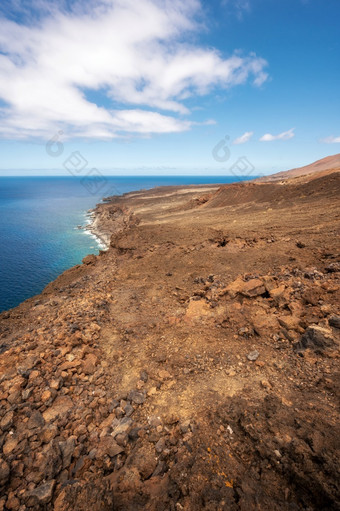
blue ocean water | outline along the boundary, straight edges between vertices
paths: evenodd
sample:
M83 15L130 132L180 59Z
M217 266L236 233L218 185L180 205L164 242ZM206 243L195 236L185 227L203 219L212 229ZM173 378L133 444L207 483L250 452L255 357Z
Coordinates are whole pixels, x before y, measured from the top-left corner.
M98 253L99 246L95 239L84 231L77 229L77 225L85 225L87 211L98 203L103 196L122 194L133 190L148 189L157 186L190 184L229 183L237 179L232 176L175 176L115 177L105 177L105 183L85 182L76 177L0 177L0 312L16 306L24 300L41 292L46 285L67 269L81 262L82 258L89 253Z

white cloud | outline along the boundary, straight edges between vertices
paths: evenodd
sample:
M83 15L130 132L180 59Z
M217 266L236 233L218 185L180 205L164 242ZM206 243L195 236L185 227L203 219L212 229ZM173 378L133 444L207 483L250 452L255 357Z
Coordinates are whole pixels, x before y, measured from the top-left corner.
M252 132L245 132L243 135L235 139L232 143L235 145L237 145L245 143L249 141L252 137L254 133Z
M68 137L74 136L105 139L120 136L125 133L142 134L179 132L190 129L194 123L183 117L190 113L185 103L188 98L208 94L215 88L227 88L241 84L252 78L253 85L260 86L267 78L266 61L253 54L246 56L235 54L225 60L215 48L206 48L184 42L188 35L200 28L196 18L202 8L198 0L110 0L74 2L71 11L65 11L66 0L58 0L52 9L46 0L34 0L42 19L36 19L29 2L22 2L22 7L31 23L28 27L10 19L0 18L0 116L1 120L0 137L14 138L49 137L61 128ZM96 104L94 91L99 93L104 102Z
M320 140L320 142L329 144L334 143L340 143L340 137L330 136Z
M285 132L283 132L277 135L273 135L268 133L262 136L259 140L262 142L269 142L277 140L288 140L294 137L295 133L294 132L295 128L293 128Z

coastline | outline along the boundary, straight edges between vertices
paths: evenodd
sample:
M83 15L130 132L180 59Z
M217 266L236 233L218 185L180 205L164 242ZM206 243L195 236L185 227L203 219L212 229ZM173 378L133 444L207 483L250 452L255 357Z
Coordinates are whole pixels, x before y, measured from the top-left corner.
M96 208L88 210L86 214L87 222L82 228L85 234L92 237L96 242L99 250L104 251L108 250L109 246L110 239L110 235L101 231L97 224L98 224L98 220L96 216Z
M340 272L337 238L340 173L306 182L286 185L245 183L222 186L174 187L127 193L95 206L95 229L108 237L110 248L63 273L41 293L0 316L0 385L2 413L3 456L1 485L24 505L56 511L71 509L105 511L116 510L199 509L203 501L214 510L223 502L236 509L259 507L280 510L287 506L314 509L335 509L339 501L337 490L337 423L340 418L336 407L337 367L339 355L339 315ZM23 464L20 480L14 474L19 462Z

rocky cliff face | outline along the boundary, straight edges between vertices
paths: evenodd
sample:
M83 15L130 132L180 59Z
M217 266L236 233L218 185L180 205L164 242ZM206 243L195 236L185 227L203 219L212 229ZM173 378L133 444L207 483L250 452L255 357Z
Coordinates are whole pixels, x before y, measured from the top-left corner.
M337 407L340 317L338 308L340 275L339 234L339 173L297 187L272 184L266 195L263 185L241 184L228 187L174 187L130 194L97 206L95 228L106 236L111 248L97 257L90 256L49 285L43 293L0 315L0 510L50 509L58 510L168 510L316 509L339 509L338 462L339 412Z

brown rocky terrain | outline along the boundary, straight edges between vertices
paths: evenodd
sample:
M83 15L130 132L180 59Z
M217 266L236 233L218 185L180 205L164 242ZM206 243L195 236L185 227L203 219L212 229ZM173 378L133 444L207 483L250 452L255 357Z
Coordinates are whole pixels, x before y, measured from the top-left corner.
M278 181L295 178L301 178L306 177L309 179L314 174L318 174L320 177L321 173L327 175L334 172L335 170L340 171L340 153L335 155L329 156L313 163L302 167L296 168L286 171L284 171L261 178L258 180L265 181Z
M95 229L110 241L110 250L84 259L84 263L65 272L39 295L0 315L0 510L115 510L119 511L340 510L339 473L339 291L340 279L339 228L340 173L332 171L298 183L241 183L225 186L159 188L115 197L97 207Z

